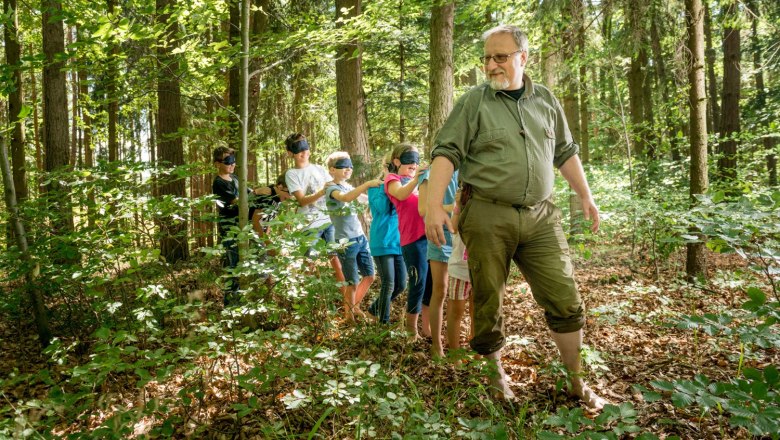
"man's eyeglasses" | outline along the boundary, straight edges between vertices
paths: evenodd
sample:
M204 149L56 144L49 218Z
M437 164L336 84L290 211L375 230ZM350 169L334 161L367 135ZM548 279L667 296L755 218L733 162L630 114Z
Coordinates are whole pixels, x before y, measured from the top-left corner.
M486 66L492 58L497 64L502 64L508 61L509 57L518 52L522 52L522 50L518 50L509 54L498 54L490 56L485 56L479 57L480 61Z

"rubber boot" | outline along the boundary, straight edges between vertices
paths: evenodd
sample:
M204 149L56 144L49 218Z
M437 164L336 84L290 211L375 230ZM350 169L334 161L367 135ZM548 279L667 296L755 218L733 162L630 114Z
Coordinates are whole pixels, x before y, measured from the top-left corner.
M593 392L582 378L580 349L582 345L582 329L575 332L562 333L551 332L554 341L560 353L562 362L570 374L572 387L569 391L569 394L580 399L587 407L594 410L598 410L602 409L604 405L610 403Z

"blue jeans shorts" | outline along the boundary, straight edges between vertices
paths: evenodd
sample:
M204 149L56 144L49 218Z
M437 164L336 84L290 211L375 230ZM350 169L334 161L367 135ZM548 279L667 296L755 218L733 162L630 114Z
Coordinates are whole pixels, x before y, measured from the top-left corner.
M452 252L452 237L450 232L445 225L444 231L446 242L441 247L437 246L430 241L428 241L426 256L428 261L435 261L447 263Z
M373 276L375 271L368 243L365 235L349 239L350 245L337 253L342 265L342 269L346 282L351 285L357 285L361 277Z

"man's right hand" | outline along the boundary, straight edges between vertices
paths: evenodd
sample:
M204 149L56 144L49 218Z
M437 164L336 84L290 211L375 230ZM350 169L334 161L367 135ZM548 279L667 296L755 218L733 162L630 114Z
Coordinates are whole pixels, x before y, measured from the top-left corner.
M451 232L454 232L450 217L449 216L441 204L436 204L434 207L429 205L425 216L426 238L435 245L440 247L446 243L446 238L444 234L444 226Z

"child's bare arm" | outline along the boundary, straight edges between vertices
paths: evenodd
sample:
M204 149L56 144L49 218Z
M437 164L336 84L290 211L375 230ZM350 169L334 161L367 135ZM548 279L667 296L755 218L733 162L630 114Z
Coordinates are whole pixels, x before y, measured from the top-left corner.
M374 187L378 187L382 182L378 179L372 179L355 188L350 191L345 193L337 190L333 191L330 196L334 199L342 202L347 203L352 201L356 199L362 194L366 192L368 188Z

